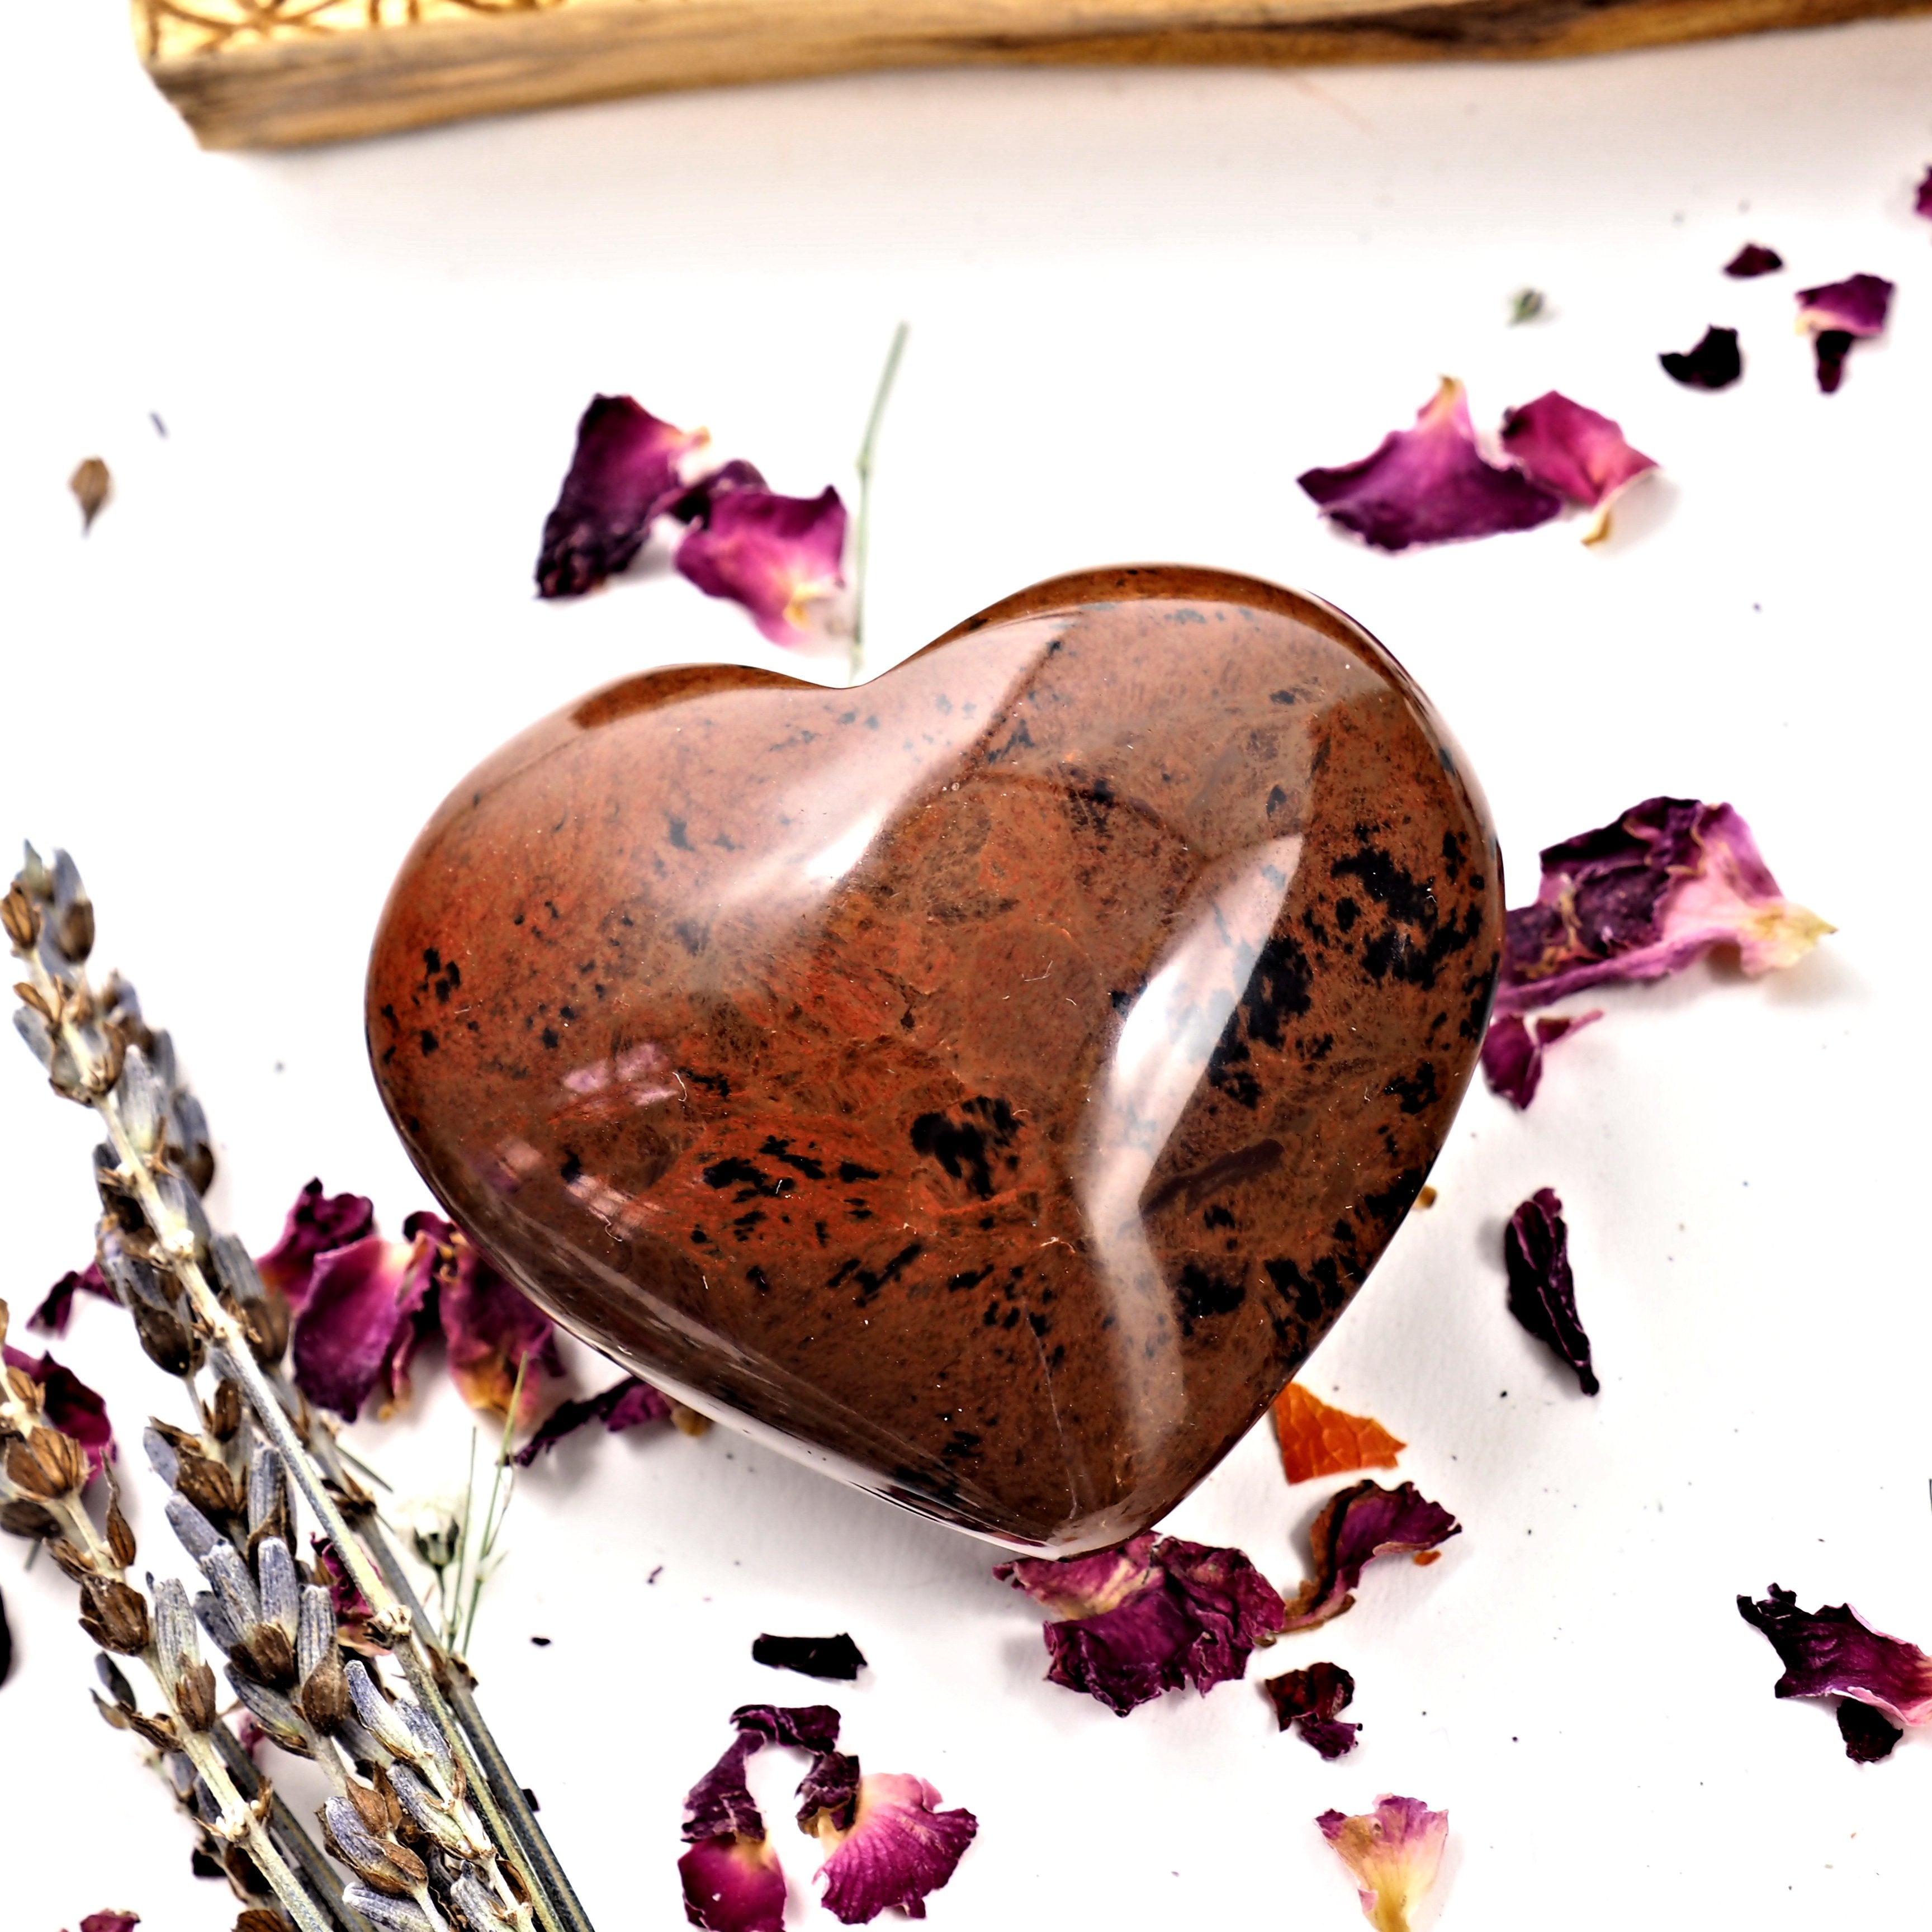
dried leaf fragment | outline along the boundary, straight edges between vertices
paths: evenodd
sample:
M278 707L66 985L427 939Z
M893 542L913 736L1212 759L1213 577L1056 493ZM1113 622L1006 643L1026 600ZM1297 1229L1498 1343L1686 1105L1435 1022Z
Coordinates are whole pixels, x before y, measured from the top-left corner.
M1291 1382L1274 1402L1273 1413L1285 1475L1291 1484L1371 1468L1394 1468L1404 1444L1372 1418L1352 1414L1324 1402L1298 1382Z
M68 486L80 507L83 518L83 535L90 531L92 524L112 494L112 478L106 463L98 457L88 457L79 464L68 480Z

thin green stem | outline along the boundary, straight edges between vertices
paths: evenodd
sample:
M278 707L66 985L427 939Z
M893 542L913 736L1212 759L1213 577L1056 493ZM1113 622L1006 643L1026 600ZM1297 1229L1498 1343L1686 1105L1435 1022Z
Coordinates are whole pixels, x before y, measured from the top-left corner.
M848 683L858 682L863 662L865 609L870 532L872 487L874 452L878 432L909 333L909 324L902 320L896 326L878 382L855 466L859 482L859 502L854 534L854 582Z
M482 1540L472 1565L469 1602L458 1654L466 1654L473 1631L484 1582L488 1574L484 1567L492 1556L514 1487L513 1479L506 1491L505 1475L510 1466L510 1454L528 1366L527 1354L520 1360L494 1465ZM466 1496L466 1525L470 1504ZM499 1514L499 1497L502 1496L502 1512Z

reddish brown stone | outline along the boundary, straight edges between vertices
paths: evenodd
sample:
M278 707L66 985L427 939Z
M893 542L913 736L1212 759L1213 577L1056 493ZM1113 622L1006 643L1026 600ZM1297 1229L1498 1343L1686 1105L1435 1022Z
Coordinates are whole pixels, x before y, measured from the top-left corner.
M415 845L386 910L370 968L368 1033L382 1093L417 1165L448 1209L564 1324L678 1394L913 1508L1010 1543L1069 1552L1114 1543L1160 1517L1246 1432L1342 1310L1420 1188L1477 1059L1502 934L1499 862L1484 802L1419 691L1370 637L1325 606L1245 578L1174 568L1099 572L1042 585L998 605L863 688L830 691L742 668L652 673L608 688L514 740L457 789Z

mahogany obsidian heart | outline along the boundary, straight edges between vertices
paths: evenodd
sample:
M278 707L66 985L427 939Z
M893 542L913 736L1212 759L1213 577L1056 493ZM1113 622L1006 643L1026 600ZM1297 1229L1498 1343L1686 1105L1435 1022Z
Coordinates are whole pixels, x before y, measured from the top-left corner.
M568 1328L670 1390L905 1505L1006 1543L1070 1553L1114 1543L1160 1518L1252 1425L1359 1286L1424 1184L1475 1062L1498 962L1501 865L1481 794L1417 687L1371 637L1326 605L1251 579L1200 569L1150 567L1062 578L998 604L864 688L831 690L740 667L682 668L630 679L540 723L488 760L443 805L405 862L376 937L367 994L370 1047L384 1100L430 1186L518 1282Z

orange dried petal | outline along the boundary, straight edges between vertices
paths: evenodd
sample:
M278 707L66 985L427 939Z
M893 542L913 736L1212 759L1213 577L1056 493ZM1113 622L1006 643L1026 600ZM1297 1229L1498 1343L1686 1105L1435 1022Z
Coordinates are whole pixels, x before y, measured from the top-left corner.
M1394 1468L1405 1444L1372 1418L1354 1415L1326 1404L1298 1382L1291 1382L1276 1400L1273 1412L1285 1473L1291 1484L1370 1468Z

